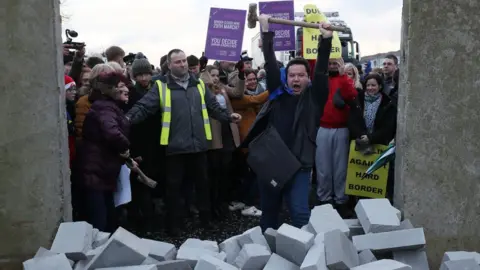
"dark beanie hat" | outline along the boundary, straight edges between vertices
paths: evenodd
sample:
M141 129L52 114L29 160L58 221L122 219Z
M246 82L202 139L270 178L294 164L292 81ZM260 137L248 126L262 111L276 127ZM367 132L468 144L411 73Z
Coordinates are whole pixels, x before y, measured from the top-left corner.
M92 69L95 66L99 64L103 64L104 63L103 59L100 58L95 56L94 56L87 58L86 64L88 67Z
M188 66L191 67L198 66L199 64L199 60L196 56L192 55L191 55L187 57Z
M132 70L132 74L135 78L137 75L148 74L152 74L153 72L152 67L148 60L145 58L141 58L143 59L136 59L134 60L131 68Z

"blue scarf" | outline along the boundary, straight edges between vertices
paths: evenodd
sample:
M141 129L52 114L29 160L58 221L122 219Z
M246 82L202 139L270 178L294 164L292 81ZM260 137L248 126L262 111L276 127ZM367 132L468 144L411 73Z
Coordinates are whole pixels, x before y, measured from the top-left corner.
M293 95L293 91L292 89L288 87L287 83L286 74L285 68L280 68L281 78L281 85L275 90L270 92L269 96L269 100L271 101L274 100L284 93L288 93L289 95Z

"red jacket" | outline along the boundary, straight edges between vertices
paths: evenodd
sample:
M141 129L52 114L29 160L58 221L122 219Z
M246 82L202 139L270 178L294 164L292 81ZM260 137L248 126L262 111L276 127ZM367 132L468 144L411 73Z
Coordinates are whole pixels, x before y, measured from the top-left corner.
M354 82L346 75L339 75L337 76L331 76L329 79L329 96L324 108L324 112L322 117L320 121L320 127L327 128L346 128L348 120L350 108L347 104L343 109L339 109L334 105L333 98L338 89L345 103L348 103L356 98L358 92L357 91L354 86Z

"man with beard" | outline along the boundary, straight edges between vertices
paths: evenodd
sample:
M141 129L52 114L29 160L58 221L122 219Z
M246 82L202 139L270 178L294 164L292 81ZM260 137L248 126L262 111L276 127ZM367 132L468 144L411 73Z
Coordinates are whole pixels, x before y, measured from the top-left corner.
M224 123L238 122L242 119L239 114L231 113L226 109L222 108L211 91L207 88L203 82L195 77L188 69L187 57L182 50L174 49L167 54L167 62L169 70L165 77L156 81L154 87L125 115L133 125L138 124L158 111L162 111L162 123L158 123L162 128L160 138L160 144L166 147L165 172L165 182L166 196L165 200L167 212L167 232L173 236L179 235L183 224L177 207L181 204L181 188L184 178L195 179L196 194L198 201L199 216L202 226L206 228L211 228L210 218L211 214L209 187L207 172L207 157L206 153L209 148L209 142L212 138L209 116Z

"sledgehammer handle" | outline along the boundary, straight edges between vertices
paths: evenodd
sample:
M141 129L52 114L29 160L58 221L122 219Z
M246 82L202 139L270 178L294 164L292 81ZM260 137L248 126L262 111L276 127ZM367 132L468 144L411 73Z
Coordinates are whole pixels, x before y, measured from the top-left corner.
M269 23L288 25L290 25L303 27L310 28L314 28L318 29L319 28L319 24L306 22L299 21L295 21L283 19L275 18L270 18L268 19ZM327 30L333 31L344 32L348 32L346 27L339 26L335 26L331 25Z

